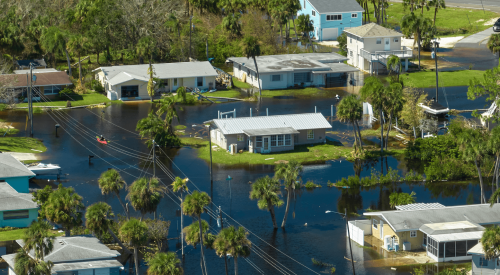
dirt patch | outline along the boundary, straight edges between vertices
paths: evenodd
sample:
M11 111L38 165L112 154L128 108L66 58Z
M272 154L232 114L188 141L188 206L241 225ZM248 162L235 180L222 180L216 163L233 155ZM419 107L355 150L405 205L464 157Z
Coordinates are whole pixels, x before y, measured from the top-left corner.
M287 164L290 162L286 160L279 160L274 162L276 164Z
M499 18L493 18L488 21L484 23L485 26L489 26L494 24Z

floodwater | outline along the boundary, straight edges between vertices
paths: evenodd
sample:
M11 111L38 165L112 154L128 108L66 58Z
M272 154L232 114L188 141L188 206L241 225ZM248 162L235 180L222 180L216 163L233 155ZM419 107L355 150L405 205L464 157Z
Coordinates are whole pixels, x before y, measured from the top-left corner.
M178 149L169 149L159 155L163 163L174 175L190 179L188 186L190 190L199 189L208 193L216 206L220 206L227 215L227 225L244 225L250 233L249 238L256 249L247 260L239 259L239 269L242 274L319 274L328 268L313 266L311 258L333 265L337 270L336 274L352 274L351 263L343 257L350 257L345 235L345 220L336 214L324 214L328 210L362 214L366 208L389 210L389 194L394 191L415 192L418 202L439 202L448 206L479 202L479 187L476 182L456 183L434 183L402 184L358 190L330 188L326 187L327 180L333 182L350 175L370 176L372 170L400 169L402 175L411 168L406 162L391 157L354 163L343 160L328 161L304 166L302 177L304 181L311 180L324 186L313 191L301 190L294 194L294 199L291 203L286 229L273 230L269 213L258 209L257 202L249 199L250 182L267 175L272 176L274 167L270 165L253 165L243 164L232 166L213 164L213 184L210 183L209 163L197 158L196 149L185 147ZM85 206L100 201L108 202L117 214L122 212L121 207L115 196L103 196L99 190L97 180L101 173L112 167L120 170L128 185L142 175L151 175L153 170L149 163L142 161L150 152L134 130L137 121L146 116L153 106L149 103L124 103L110 106L104 109L77 109L34 114L34 136L43 140L49 151L40 154L45 162L60 164L66 174L60 181L64 186L73 187L84 199ZM337 103L333 99L263 99L261 110L255 110L258 103L242 101L220 104L185 106L178 111L180 118L179 124L187 125L186 133L207 132L200 126L205 121L216 118L218 110L225 112L235 109L238 117L248 116L252 107L254 115L265 115L267 107L270 115L312 112L316 110L329 117L331 113L331 106ZM395 271L387 267L373 267L370 261L380 258L376 252L353 245L356 274L409 274L410 270L399 268ZM158 210L158 215L171 222L169 238L179 237L180 219L174 214L180 205L171 192L163 198ZM446 87L446 96L450 109L479 108L484 105L484 99L471 102L463 100L467 87ZM183 267L186 274L200 274L200 250L187 246ZM26 135L25 129L26 112L0 112L0 118L10 122L21 131L20 136ZM223 274L224 261L209 249L206 253L208 271L212 274ZM31 188L42 187L47 184L55 186L60 182L48 177L33 182ZM350 126L332 119L332 131L349 131ZM107 146L96 143L96 136L102 134L112 142ZM157 167L156 173L165 184L171 184L171 179ZM209 222L213 230L218 230L216 221L206 213L203 217ZM276 210L277 223L281 223L285 210L284 206ZM169 250L180 252L176 246L177 240L170 240ZM56 138L55 126L56 122L61 125ZM183 224L188 225L193 221L187 216ZM233 272L233 263L231 259L229 273ZM95 156L89 165L89 155ZM144 273L147 267L143 265L140 270ZM233 177L230 183L225 179L229 176ZM491 189L486 188L487 195L491 194ZM211 205L212 211L217 207Z

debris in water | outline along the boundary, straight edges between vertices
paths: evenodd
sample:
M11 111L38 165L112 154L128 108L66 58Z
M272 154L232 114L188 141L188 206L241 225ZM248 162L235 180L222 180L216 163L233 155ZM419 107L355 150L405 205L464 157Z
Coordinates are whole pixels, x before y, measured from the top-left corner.
M393 267L391 267L391 270L397 270L397 268Z
M305 226L307 226L307 223L305 223Z

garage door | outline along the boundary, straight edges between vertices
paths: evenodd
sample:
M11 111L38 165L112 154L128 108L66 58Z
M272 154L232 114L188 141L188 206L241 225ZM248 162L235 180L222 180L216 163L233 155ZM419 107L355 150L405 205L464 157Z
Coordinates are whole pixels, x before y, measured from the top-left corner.
M338 28L324 28L326 29L322 29L322 40L336 40L338 35Z
M97 275L109 275L110 273L110 269L108 268L102 268L100 269L95 269L95 270L94 274Z

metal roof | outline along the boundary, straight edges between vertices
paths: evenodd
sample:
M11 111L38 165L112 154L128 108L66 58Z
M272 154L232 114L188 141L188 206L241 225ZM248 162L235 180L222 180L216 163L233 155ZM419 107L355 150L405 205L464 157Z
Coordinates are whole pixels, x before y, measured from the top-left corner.
M307 0L315 9L319 13L331 13L354 12L363 12L364 10L357 2L356 0L334 0L336 1L328 0Z
M439 203L415 203L413 204L412 204L397 206L396 207L397 210L417 210L421 209L440 208L445 207L445 206Z
M401 37L404 35L403 34L391 29L386 28L379 25L375 23L370 23L358 27L354 27L347 29L343 30L346 32L362 38L377 37Z
M27 176L32 177L36 175L26 167L26 166L9 154L4 153L0 153L0 178L7 179L5 178Z
M455 222L437 223L430 224L426 224L420 227L419 230L429 235L437 235L444 234L459 233L479 231L483 231L485 228L477 224L472 223L468 221L459 221Z
M463 221L470 221L470 222L482 225L487 224L500 223L500 204L496 203L491 208L489 204L481 204L446 207L441 207L429 209L407 210L386 211L376 212L366 212L362 215L369 216L378 216L383 218L396 232L414 230L418 230L423 224Z
M479 242L479 243L475 245L475 246L468 250L468 254L484 255L484 251L483 248L482 243Z
M289 134L298 134L299 132L294 129L290 127L283 127L281 128L273 128L261 129L243 130L243 132L249 136L257 136L270 135Z
M64 263L56 264L51 268L52 272L72 271L75 270L95 269L100 268L116 268L123 267L123 265L118 261L114 259L110 260L104 260L92 261L78 262Z
M19 193L6 182L0 182L0 211L24 210L27 209L37 209L38 205L33 201L33 196L29 193Z
M359 69L343 63L328 63L324 65L326 65L331 68L327 71L314 71L311 73L316 74L323 74L336 73L353 72L357 72L360 70Z
M135 75L130 73L125 72L121 72L112 78L113 79L108 80L108 83L113 86L119 84L129 81L133 80L137 80L147 82L149 81L149 78L144 77Z
M304 114L278 115L272 116L245 117L222 119L214 119L212 121L224 135L231 134L243 134L245 129L247 131L252 130L256 130L277 128L290 127L296 130L317 129L328 129L332 127L321 113L306 113Z
M477 240L481 239L484 231L475 231L477 232L473 232L455 233L449 234L433 235L429 237L431 237L438 242L456 241L467 240Z

